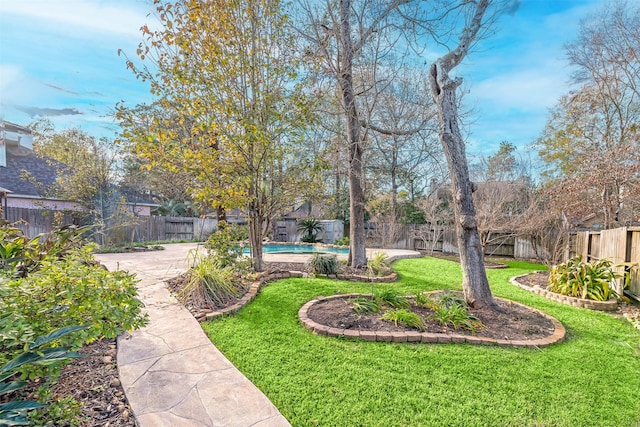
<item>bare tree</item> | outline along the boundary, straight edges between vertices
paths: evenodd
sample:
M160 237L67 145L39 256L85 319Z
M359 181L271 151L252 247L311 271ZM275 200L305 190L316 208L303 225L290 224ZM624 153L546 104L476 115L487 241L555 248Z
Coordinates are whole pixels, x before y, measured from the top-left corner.
M348 170L350 205L349 211L350 225L350 265L361 268L366 266L364 215L365 211L364 170L363 158L367 132L371 129L375 131L383 131L366 121L367 115L362 113L364 107L362 102L358 102L358 97L367 94L376 93L379 84L378 67L384 52L390 52L398 39L398 29L404 22L397 13L399 7L414 0L371 1L341 0L337 3L331 2L311 4L305 1L301 2L301 7L308 20L308 25L299 31L309 43L307 51L310 56L316 56L321 63L319 72L335 79L339 92L345 119L345 129L348 151ZM357 60L366 53L369 48L375 55L364 69L370 74L369 85L360 85L356 80ZM375 102L369 102L369 107L375 106Z
M422 240L425 249L431 253L435 252L438 247L438 243L442 238L444 234L445 228L450 227L453 214L446 200L442 200L435 197L428 197L420 200L418 204L425 218L425 224L418 225L414 225L412 229L412 237Z
M522 179L515 181L489 181L476 184L478 188L473 197L481 243L483 248L483 252L487 253L487 245L500 245L518 234L518 224L522 219L523 214L527 209L530 202L530 189L528 183Z
M388 185L391 195L391 213L398 214L398 190L404 186L413 200L416 196L416 180L428 181L428 175L433 175L433 171L438 172L438 165L442 156L442 150L437 139L437 125L433 103L425 90L416 90L416 85L427 87L426 77L418 73L409 71L399 71L397 80L390 84L387 91L379 97L376 109L372 111L371 119L384 129L420 129L414 133L397 132L388 134L373 132L366 164L367 170L375 176L377 181Z
M599 212L602 216L602 224L606 228L629 224L640 220L640 104L640 7L632 2L619 1L608 4L601 10L582 22L577 40L566 47L568 59L577 68L572 79L578 88L562 98L553 112L541 137L537 143L541 156L548 164L546 175L555 186L556 201L565 205L565 214L570 217Z

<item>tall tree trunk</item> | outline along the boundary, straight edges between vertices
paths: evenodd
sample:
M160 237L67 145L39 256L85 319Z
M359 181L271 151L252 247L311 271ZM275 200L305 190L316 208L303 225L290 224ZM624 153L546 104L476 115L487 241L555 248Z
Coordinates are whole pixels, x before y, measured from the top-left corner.
M353 89L352 70L353 51L351 37L351 29L349 19L351 4L351 0L340 0L340 14L341 24L340 41L342 45L343 59L341 74L338 79L342 96L343 106L346 112L349 153L349 175L350 213L350 263L352 267L361 268L365 267L367 263L366 257L364 219L364 198L362 166L362 155L361 126L355 100L355 94Z
M486 273L482 246L479 236L476 215L472 195L474 187L470 180L464 142L459 128L456 90L462 81L458 78L454 80L450 78L448 73L466 56L470 45L476 36L482 25L482 18L488 6L488 0L480 0L476 5L475 15L470 24L464 28L460 42L457 48L436 61L430 68L429 79L433 98L438 108L439 128L439 136L447 158L453 192L453 201L457 241L460 255L463 278L462 286L465 298L468 304L475 308L486 307L496 308L497 306L492 296Z
M391 208L392 218L395 220L398 214L397 201L398 188L397 179L397 163L398 149L397 145L394 140L394 149L392 155L391 176L391 185L392 191Z
M251 208L249 215L249 233L251 254L254 270L258 272L262 271L263 252L262 235L262 220L257 214L254 208Z
M465 299L472 307L496 306L489 287L485 269L483 250L478 231L475 210L472 196L473 186L470 180L464 145L457 119L458 115L455 92L457 88L455 82L447 86L439 88L439 93L434 93L434 100L439 108L440 137L447 159L453 191L453 203L456 227L456 233L463 274L463 281L462 285ZM436 64L432 68L432 79L437 81Z
M255 175L249 185L249 197L250 199L248 217L249 215L249 235L251 255L253 266L255 271L258 272L262 271L262 257L263 249L262 245L263 233L263 217L260 211L260 199L259 180Z
M225 223L227 219L226 214L226 210L223 205L222 207L221 205L217 207L216 210L217 221L225 221Z

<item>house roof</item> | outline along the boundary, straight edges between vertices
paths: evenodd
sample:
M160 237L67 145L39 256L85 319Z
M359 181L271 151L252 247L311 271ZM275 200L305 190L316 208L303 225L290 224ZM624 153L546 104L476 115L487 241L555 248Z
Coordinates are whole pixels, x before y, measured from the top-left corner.
M297 208L287 213L282 216L283 219L302 219L311 217L318 218L322 218L322 208L319 204L315 203L313 204L307 201Z
M32 131L28 128L11 122L5 121L2 122L2 127L7 131L14 132L27 135L31 135Z
M7 163L6 167L0 166L0 186L12 192L14 196L42 196L45 189L50 187L56 183L57 171L55 166L51 164L51 160L47 160L39 157L30 150L23 147L7 147L6 154ZM33 177L42 187L41 189L37 188L31 181L22 179L23 171L28 171Z

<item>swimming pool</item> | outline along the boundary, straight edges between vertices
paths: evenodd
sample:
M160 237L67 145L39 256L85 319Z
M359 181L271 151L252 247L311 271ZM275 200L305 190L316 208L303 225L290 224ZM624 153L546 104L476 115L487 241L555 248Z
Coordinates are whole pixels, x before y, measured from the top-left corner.
M301 254L325 253L334 254L349 254L349 247L337 247L314 245L279 244L265 244L263 247L263 253ZM250 250L248 247L244 249L244 254L249 254Z

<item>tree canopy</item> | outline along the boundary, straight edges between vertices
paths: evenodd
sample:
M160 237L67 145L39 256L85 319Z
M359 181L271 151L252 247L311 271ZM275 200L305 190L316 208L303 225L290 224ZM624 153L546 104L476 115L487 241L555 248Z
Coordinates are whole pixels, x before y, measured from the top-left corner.
M174 2L155 0L156 10L163 26L159 31L143 27L144 40L137 51L140 60L150 62L154 67L139 67L132 61L127 62L137 76L150 82L160 110L145 114L142 127L139 118L139 109L120 106L118 114L125 129L122 137L134 144L136 152L154 164L158 163L176 170L187 170L195 178L192 190L197 198L216 208L242 208L248 211L252 254L256 270L261 270L262 242L272 218L297 196L301 181L313 182L314 165L299 145L305 128L312 122L311 104L296 78L300 61L293 46L294 42L282 4L278 0L214 1L182 0Z

